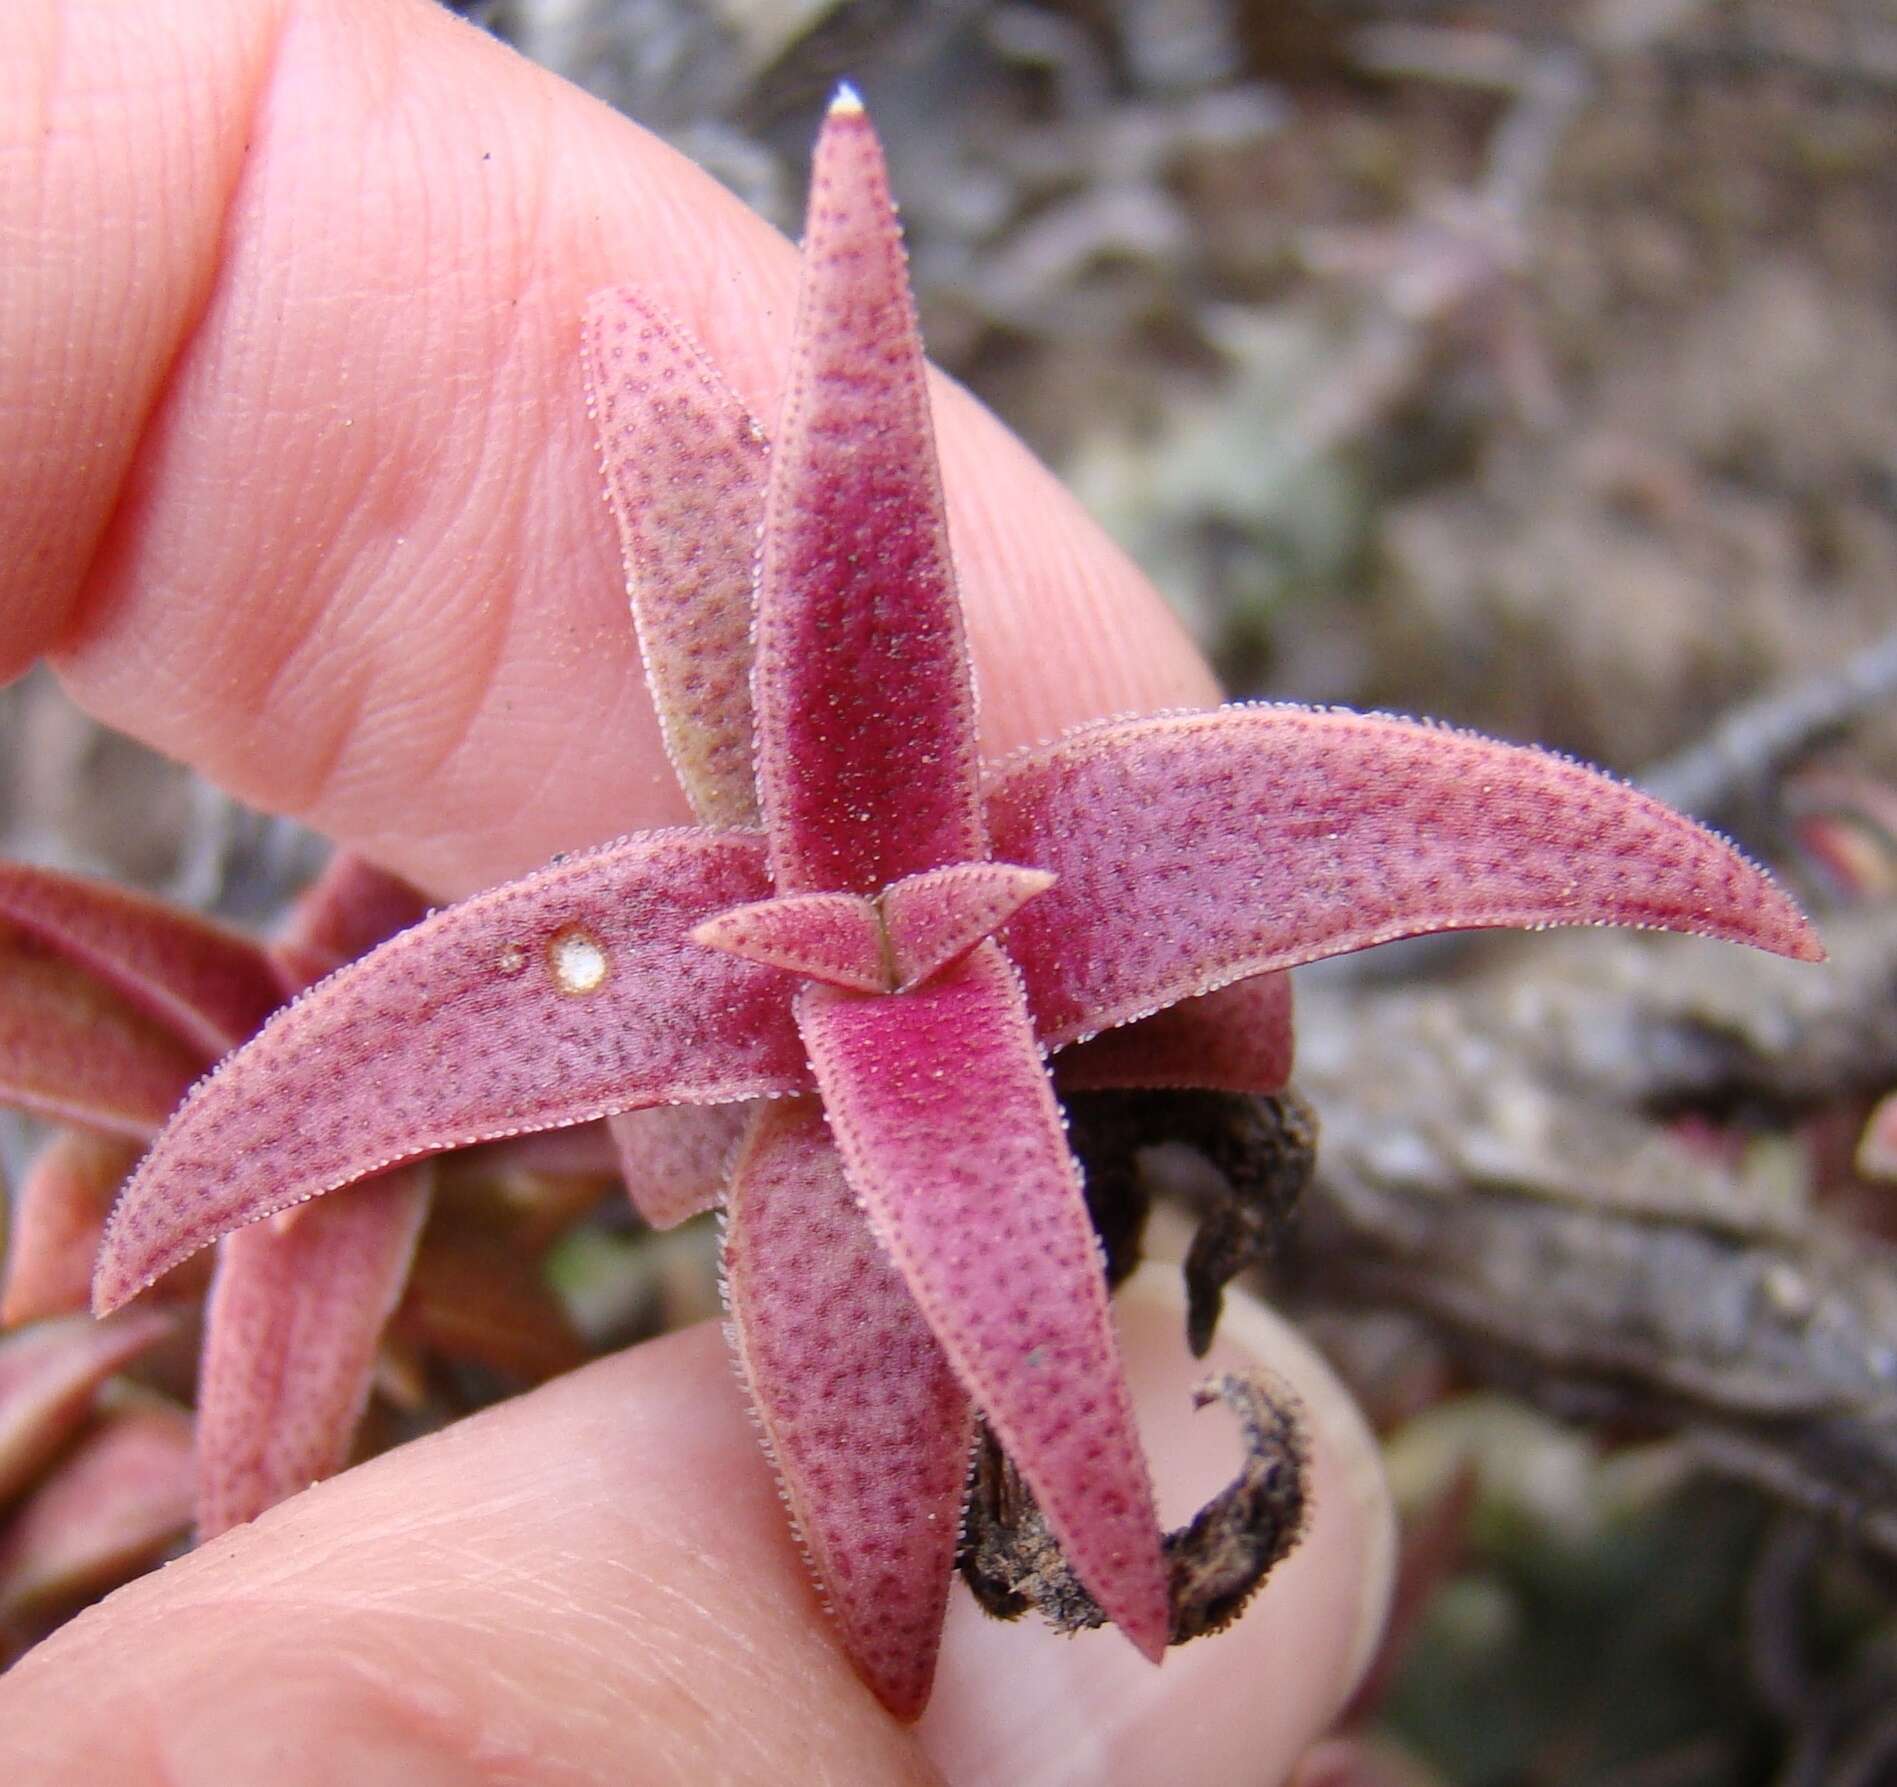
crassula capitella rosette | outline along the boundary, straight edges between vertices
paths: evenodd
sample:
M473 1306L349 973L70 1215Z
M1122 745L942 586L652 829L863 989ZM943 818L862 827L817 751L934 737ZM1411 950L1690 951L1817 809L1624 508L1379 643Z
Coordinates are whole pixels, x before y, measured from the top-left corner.
M1791 902L1722 841L1643 796L1565 760L1399 719L1248 705L1101 723L984 767L931 431L924 365L880 151L861 107L846 92L832 108L816 149L792 370L769 440L691 344L633 293L602 294L587 322L587 367L655 703L702 828L647 832L571 858L439 913L308 993L194 1092L127 1188L101 1250L95 1301L108 1310L216 1236L414 1157L490 1137L614 1116L637 1202L660 1222L721 1198L734 1343L792 1512L853 1661L891 1712L910 1718L925 1704L953 1561L975 1410L1007 1451L1087 1590L1140 1651L1157 1660L1169 1634L1161 1540L1114 1339L1100 1261L1056 1090L1159 1085L1274 1091L1290 1064L1285 968L1408 934L1465 927L1619 923L1701 933L1813 959L1819 946Z

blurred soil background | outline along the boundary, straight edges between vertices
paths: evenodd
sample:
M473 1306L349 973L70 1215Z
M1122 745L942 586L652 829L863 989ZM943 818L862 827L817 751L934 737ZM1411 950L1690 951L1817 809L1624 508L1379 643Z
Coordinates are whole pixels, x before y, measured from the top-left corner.
M1399 1632L1344 1743L1308 1772L1309 1783L1670 1787L1897 1782L1897 1628L1892 1591L1897 1365L1891 1166L1853 1152L1897 1044L1897 0L1044 0L479 0L469 18L670 139L789 230L816 117L837 78L859 84L888 142L930 349L1051 461L1173 600L1236 694L1390 707L1570 751L1652 784L1768 856L1850 944L1823 997L1685 945L1684 986L1661 988L1639 939L1434 948L1311 979L1304 1046L1327 1137L1312 1240L1282 1254L1278 1284L1341 1358L1385 1432L1409 1531ZM321 858L321 847L82 720L42 673L0 694L0 844L9 854L120 877L246 921L271 915ZM1849 1306L1857 1379L1798 1356L1799 1404L1667 1363L1706 1339L1652 1310L1740 1260L1752 1295L1785 1279ZM1649 1173L1579 1240L1536 1229L1503 1286L1488 1217L1418 1252L1413 1212L1366 1242L1367 1204L1409 1173L1437 1202L1505 1190L1509 1213L1586 1208L1631 1172L1603 1138L1706 1171L1656 1200ZM1547 1325L1567 1275L1598 1286L1603 1237L1622 1252L1716 1239L1727 1251L1591 1318L1651 1341L1647 1355L1608 1354ZM1403 1061L1540 1059L1543 1090L1460 1116L1453 1146L1424 1140L1459 1107ZM1574 1091L1589 1146L1521 1126L1548 1083ZM1371 1111L1361 1075L1411 1092L1413 1109ZM1842 1439L1785 1423L1869 1411ZM1606 1057L1631 1034L1673 1049ZM1392 1166L1391 1137L1425 1138Z

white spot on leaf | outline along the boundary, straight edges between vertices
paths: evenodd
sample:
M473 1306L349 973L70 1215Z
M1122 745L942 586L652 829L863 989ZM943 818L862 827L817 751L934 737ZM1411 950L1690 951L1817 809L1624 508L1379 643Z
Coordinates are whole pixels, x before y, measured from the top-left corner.
M584 996L596 992L605 984L610 968L610 958L603 944L589 933L575 926L557 933L548 946L548 959L557 989L570 996Z

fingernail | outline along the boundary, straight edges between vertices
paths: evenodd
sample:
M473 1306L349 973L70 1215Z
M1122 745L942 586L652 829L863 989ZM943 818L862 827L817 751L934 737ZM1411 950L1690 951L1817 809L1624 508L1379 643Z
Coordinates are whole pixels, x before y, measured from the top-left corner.
M1193 1411L1192 1389L1212 1373L1261 1365L1286 1383L1299 1400L1311 1448L1306 1534L1233 1628L1174 1650L1156 1670L1111 1630L1062 1638L1031 1614L1009 1624L988 1619L959 1588L953 1597L934 1701L917 1730L923 1746L950 1784L1006 1781L1019 1787L1101 1787L1280 1779L1343 1705L1373 1654L1386 1610L1395 1551L1394 1525L1374 1439L1328 1366L1291 1326L1242 1294L1229 1294L1218 1340L1206 1360L1193 1360L1184 1345L1184 1293L1176 1266L1146 1266L1116 1298L1123 1349L1165 1525L1181 1526L1235 1473L1242 1455L1237 1431L1222 1404Z

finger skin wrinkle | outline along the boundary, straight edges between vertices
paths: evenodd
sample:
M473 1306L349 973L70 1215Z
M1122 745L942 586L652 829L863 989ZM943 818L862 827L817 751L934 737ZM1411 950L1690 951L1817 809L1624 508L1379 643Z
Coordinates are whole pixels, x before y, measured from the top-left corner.
M399 1783L401 1787L604 1787L608 1783L924 1782L934 1773L861 1687L817 1611L736 1394L726 1390L718 1335L655 1343L656 1360L609 1359L320 1485L125 1591L56 1634L0 1681L0 1778L50 1787L99 1780L206 1787L233 1781ZM96 1715L81 1722L52 1716L77 1680L90 1683Z
M576 174L597 122L566 90L437 9L401 0L304 6L290 19L225 242L220 287L140 459L149 499L94 586L60 667L83 702L260 803L371 844L397 806L423 811L442 835L494 835L495 792L520 779L519 807L574 731L598 745L598 709L617 711L641 684L607 517L590 481L596 455L579 383L578 328L585 291L603 281L600 212ZM524 836L516 869L583 841L569 816ZM450 893L494 878L452 867L421 877ZM498 70L515 103L481 103ZM414 869L421 844L410 826L400 867ZM148 699L154 686L179 692L161 712Z
M128 8L84 0L31 0L10 14L0 64L0 234L8 277L0 293L0 417L0 536L10 541L8 604L0 626L0 679L17 672L69 626L92 565L119 529L137 484L138 451L214 298L225 221L244 168L250 116L274 58L282 7L211 0L174 19L170 8Z
M644 684L577 361L579 321L591 292L630 279L697 337L755 414L775 413L795 305L794 251L716 183L649 136L427 0L306 0L268 12L257 0L154 0L143 9L72 0L72 21L149 20L171 49L146 61L221 126L218 181L182 174L169 183L195 195L228 191L221 216L180 226L147 177L122 235L164 220L156 258L96 246L92 185L26 208L65 227L35 226L35 252L64 278L168 321L162 401L121 414L132 330L115 313L80 327L65 291L25 291L28 338L109 337L115 351L82 355L95 415L44 403L0 362L0 415L18 385L33 414L65 414L55 441L60 479L82 463L100 490L92 523L47 476L0 485L0 538L14 504L72 550L38 597L0 608L0 670L55 640L54 665L81 706L267 810L292 813L446 899L539 865L553 853L683 817ZM952 517L991 753L1102 714L1209 698L1212 685L1147 585L981 407L944 380L937 386ZM121 160L161 163L168 116L155 100L74 120ZM258 54L233 72L225 12L248 22ZM1070 641L1073 663L1047 675L1047 638ZM72 264L123 264L115 278L82 279ZM93 548L129 462L104 550ZM51 20L57 0L31 0L30 19ZM82 45L59 62L98 63Z

